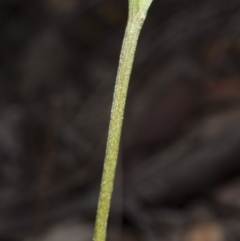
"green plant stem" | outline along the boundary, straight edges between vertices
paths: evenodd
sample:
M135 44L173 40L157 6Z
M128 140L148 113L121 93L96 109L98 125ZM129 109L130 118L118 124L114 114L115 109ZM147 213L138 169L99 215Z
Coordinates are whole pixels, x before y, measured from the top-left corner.
M121 133L124 111L128 87L131 72L136 48L141 28L145 19L146 15L132 12L129 13L129 18L124 37L120 59L116 82L111 113L110 123L107 144L101 187L99 199L93 241L106 241L106 236L107 224L109 212L114 180L116 166L117 162Z

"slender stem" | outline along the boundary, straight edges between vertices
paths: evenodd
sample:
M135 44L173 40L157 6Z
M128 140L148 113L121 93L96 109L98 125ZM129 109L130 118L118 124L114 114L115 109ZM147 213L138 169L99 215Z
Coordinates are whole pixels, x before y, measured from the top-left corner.
M119 146L120 139L125 105L129 81L136 48L138 39L142 25L145 19L145 15L137 13L133 15L130 13L128 22L123 42L116 82L111 113L110 124L107 143L106 153L105 157L103 174L102 178L100 194L98 204L97 214L94 233L93 241L106 241L106 236L107 222L108 218L113 187L116 166L117 162Z

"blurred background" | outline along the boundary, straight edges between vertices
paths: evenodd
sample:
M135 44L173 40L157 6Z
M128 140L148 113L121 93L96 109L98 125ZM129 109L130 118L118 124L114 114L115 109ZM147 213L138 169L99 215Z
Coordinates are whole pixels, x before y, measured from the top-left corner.
M240 0L154 0L141 34L129 90L109 225L108 241L234 241L240 240L240 11ZM0 0L0 241L91 241L104 156L111 103L120 50L127 18L128 0Z

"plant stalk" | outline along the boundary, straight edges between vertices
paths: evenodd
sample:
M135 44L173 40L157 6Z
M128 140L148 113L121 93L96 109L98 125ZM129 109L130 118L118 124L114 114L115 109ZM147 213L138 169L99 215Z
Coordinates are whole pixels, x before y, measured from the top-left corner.
M106 236L107 224L109 213L110 206L114 180L119 148L124 111L128 87L135 53L139 35L144 21L147 14L134 13L130 11L129 16L122 47L119 64L114 93L110 121L104 166L99 198L94 234L93 241L106 241Z

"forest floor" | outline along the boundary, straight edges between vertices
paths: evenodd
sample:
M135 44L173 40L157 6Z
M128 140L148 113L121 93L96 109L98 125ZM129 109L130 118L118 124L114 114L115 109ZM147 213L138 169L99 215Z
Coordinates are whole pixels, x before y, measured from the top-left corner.
M140 37L128 96L116 179L109 224L109 241L236 241L240 240L240 26L240 2L236 0L161 0L154 0ZM0 218L0 240L78 241L88 241L92 239L92 235L106 142L112 96L121 45L127 18L127 1L117 0L0 0Z

